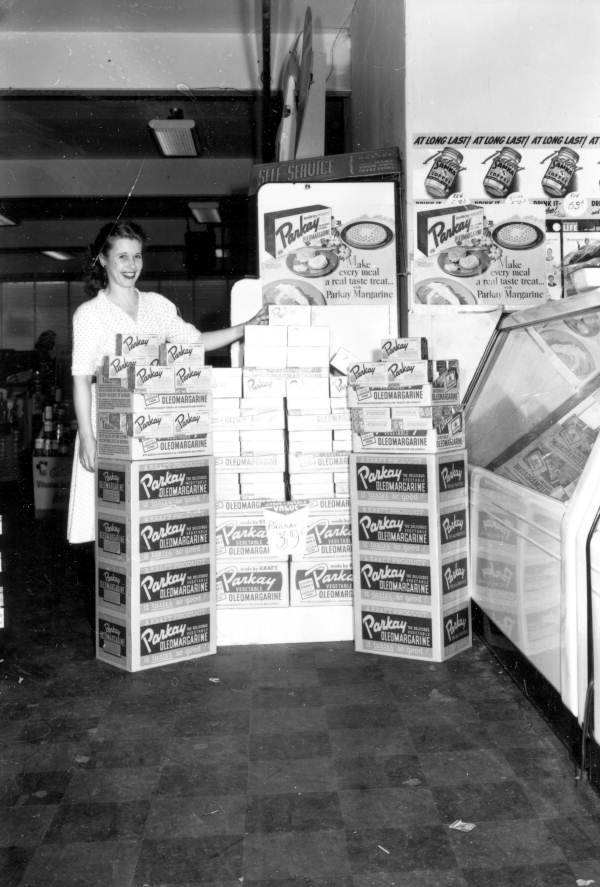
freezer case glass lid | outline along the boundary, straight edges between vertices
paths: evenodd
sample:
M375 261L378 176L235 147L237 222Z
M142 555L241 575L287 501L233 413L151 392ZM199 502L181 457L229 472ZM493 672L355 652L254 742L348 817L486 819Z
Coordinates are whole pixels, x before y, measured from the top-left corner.
M570 499L600 430L600 290L594 295L577 297L509 315L501 324L496 340L475 384L467 406L467 439L471 464L486 468L532 489L562 501Z

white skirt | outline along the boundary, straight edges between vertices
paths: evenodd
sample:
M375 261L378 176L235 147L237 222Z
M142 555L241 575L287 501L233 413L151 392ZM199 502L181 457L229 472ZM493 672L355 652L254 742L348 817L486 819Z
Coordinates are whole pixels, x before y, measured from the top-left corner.
M67 540L73 544L94 541L96 536L95 527L95 510L96 472L90 472L81 465L79 457L79 434L76 434L70 490L67 530ZM95 385L92 385L92 426L95 434L96 430L96 406Z

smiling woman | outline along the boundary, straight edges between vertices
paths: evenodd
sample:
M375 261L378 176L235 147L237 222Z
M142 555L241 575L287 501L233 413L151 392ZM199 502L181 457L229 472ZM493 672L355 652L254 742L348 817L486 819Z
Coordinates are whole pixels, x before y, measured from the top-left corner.
M182 319L173 303L158 293L138 291L136 285L143 268L143 252L146 236L142 228L134 222L118 221L102 227L89 251L89 268L86 283L87 293L94 296L79 306L73 316L73 351L72 355L73 399L78 425L69 507L68 536L70 542L85 542L94 540L94 471L96 460L96 439L94 393L93 383L97 368L105 355L114 353L117 334L159 334L164 340L191 343L202 343L207 351L218 349L243 339L244 324L204 333ZM263 324L268 321L268 308L264 307L246 323Z

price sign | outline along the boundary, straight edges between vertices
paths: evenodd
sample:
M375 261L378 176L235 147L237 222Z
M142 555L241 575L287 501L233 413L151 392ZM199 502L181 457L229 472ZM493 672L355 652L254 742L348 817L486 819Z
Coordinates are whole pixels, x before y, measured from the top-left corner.
M296 556L301 557L305 554L309 506L306 501L281 503L264 509L264 516L270 553L273 558L285 558L289 556Z
M563 202L563 208L566 216L573 217L582 216L588 212L588 201L577 192L571 192L564 197Z

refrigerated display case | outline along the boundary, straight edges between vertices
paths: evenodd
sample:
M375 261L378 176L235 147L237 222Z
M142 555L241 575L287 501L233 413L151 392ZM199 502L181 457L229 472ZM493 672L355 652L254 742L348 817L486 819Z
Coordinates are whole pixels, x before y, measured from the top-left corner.
M593 666L588 650L591 624L589 542L600 508L600 291L509 314L500 321L466 396L465 413L470 464L472 596L477 605L558 692L565 706L582 725Z

